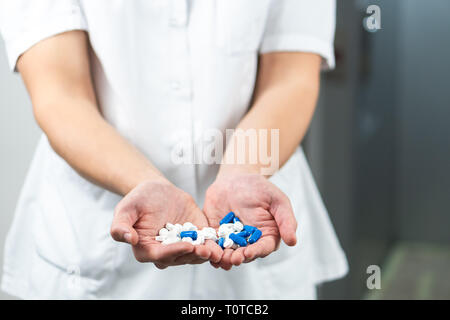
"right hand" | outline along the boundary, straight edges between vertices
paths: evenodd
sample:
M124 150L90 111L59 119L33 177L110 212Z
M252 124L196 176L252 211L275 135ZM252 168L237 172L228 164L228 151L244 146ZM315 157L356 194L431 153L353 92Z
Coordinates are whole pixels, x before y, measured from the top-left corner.
M169 266L188 264L198 264L208 261L216 262L220 261L223 251L214 241L207 240L204 245L195 245L185 242L181 242L165 245L155 239L160 229L164 227L167 222L174 224L178 223L191 222L199 228L208 226L208 222L205 216L192 197L166 180L160 179L141 183L125 196L116 207L111 228L111 235L117 241L125 242L132 245L135 258L140 262L153 262L158 268L163 269Z
M227 174L222 173L208 189L205 198L204 211L211 227L218 227L224 212L234 211L244 223L258 228L262 233L261 238L255 243L235 250L225 249L220 263L216 264L212 262L213 266L229 270L233 265L238 266L243 263L247 263L259 258L264 258L279 248L281 238L288 246L294 246L297 241L296 235L297 223L289 198L279 189L266 178L258 174L247 173Z

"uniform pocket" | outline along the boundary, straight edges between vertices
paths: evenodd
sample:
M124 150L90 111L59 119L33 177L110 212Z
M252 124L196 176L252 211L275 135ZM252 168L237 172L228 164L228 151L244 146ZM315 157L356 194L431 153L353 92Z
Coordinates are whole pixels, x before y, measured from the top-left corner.
M116 200L115 196L105 191L100 192L96 186L90 187L90 183L77 183L67 174L65 166L61 164L59 159L53 158L45 169L44 167L45 177L41 184L37 210L34 214L33 233L36 253L44 263L48 265L65 277L69 275L76 274L80 277L82 286L80 295L89 294L95 296L97 292L109 286L114 267L115 254L117 246L109 234L110 225ZM65 287L60 290L66 290L70 297L70 287ZM33 279L33 282L39 283L45 280Z
M255 53L259 48L264 31L269 4L269 0L248 0L244 1L238 0L217 0L216 5L217 30L216 43L219 48L226 54Z

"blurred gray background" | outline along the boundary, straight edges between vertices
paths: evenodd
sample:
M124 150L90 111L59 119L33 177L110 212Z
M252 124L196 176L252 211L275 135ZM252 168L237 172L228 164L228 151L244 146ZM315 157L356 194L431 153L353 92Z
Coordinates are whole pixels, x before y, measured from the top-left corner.
M450 75L450 0L361 1L338 1L336 43L337 69L323 75L321 99L310 132L305 142L309 159L327 207L350 263L350 274L344 279L320 287L321 298L418 299L450 299L450 206L449 202L450 186ZM367 32L361 25L369 4L375 4L381 7L381 30L374 33ZM382 266L382 289L368 291L366 285L366 267L373 264Z
M304 144L311 166L337 232L349 260L350 272L345 279L322 285L319 289L320 298L369 299L450 299L450 207L449 203L450 185L450 64L450 0L347 0L338 2L338 18L336 42L337 69L323 75L321 96L316 114ZM14 207L40 132L34 121L30 102L19 76L11 74L8 69L3 44L0 39L0 144L1 148L0 185L0 264L2 260L4 239L13 217ZM362 23L366 9L371 3L381 7L381 30L374 33L366 32ZM380 265L382 272L382 290L368 290L366 285L368 265ZM10 298L0 291L0 299Z

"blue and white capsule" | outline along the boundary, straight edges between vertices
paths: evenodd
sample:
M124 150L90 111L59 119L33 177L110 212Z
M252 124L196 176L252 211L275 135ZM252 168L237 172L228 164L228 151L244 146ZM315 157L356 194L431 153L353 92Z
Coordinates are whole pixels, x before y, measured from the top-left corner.
M235 216L234 212L230 211L232 212L230 212L220 221L220 225L228 223L232 223L234 218L235 218Z
M233 233L229 235L229 238L235 243L242 247L245 247L247 245L247 241L246 239Z
M248 230L244 230L238 233L236 233L236 235L243 238L246 238L252 235L251 234Z
M183 238L188 237L195 241L196 239L197 241L197 235L198 237L197 231L183 231L180 233L180 237Z
M258 229L257 228L252 226L246 225L245 225L243 229L245 231L247 231L251 234L253 234L254 231Z
M256 227L254 231L248 239L248 243L251 244L252 244L259 240L262 234L262 232L258 229Z

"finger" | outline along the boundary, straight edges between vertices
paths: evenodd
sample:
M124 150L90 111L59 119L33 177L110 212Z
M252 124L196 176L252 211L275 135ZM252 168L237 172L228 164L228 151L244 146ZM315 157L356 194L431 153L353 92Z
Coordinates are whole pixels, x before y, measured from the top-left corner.
M205 245L195 245L192 253L182 256L176 259L176 263L183 264L199 264L204 262L210 258L211 252L210 248Z
M169 265L174 261L177 257L192 253L194 249L194 245L184 242L179 242L172 244L167 245L159 244L151 244L144 250L137 250L137 254L136 258L141 262L151 262Z
M177 265L196 264L201 264L207 261L207 259L204 259L200 257L194 252L187 254L176 258L174 262L173 261L173 265Z
M206 262L206 260L200 259L194 254L190 253L180 257L176 258L174 262L173 263L174 266L179 266L189 264L200 264L204 262Z
M191 222L200 229L199 230L203 229L205 227L209 227L208 222L203 211L197 206L195 206L190 209Z
M210 240L206 240L205 245L206 246L211 250L211 254L210 255L209 260L215 263L218 263L221 259L224 252L222 248L214 241Z
M294 246L297 242L296 233L297 225L297 221L294 214L289 198L285 194L278 190L275 194L270 210L278 226L281 237L285 243L289 246Z
M138 218L138 215L135 208L120 208L120 202L115 211L114 216L111 227L110 233L114 240L121 242L125 242L135 246L139 242L139 237L136 231L133 227L136 222Z
M196 245L195 248L194 252L197 257L204 260L208 260L210 258L211 254L211 249L205 245Z
M194 252L188 255L181 257L176 260L176 263L185 264L198 264L203 263L208 260L210 260L214 251L214 261L216 262L220 261L222 249L216 244L212 240L207 240L204 245L199 245L195 246Z
M212 227L217 228L220 226L220 220L222 219L224 211L232 211L227 209L223 210L220 210L214 207L210 206L206 207L205 205L203 209L204 215L205 215L207 220L208 226Z
M265 237L260 239L259 240L259 241L247 247L245 247L244 254L245 258L245 262L250 262L256 259L257 258L261 258L265 257L277 249L277 243L274 237Z
M245 258L244 254L245 248L246 247L240 247L233 252L231 256L231 262L233 265L238 266L242 264L244 262Z
M221 267L220 266L219 263L217 263L210 261L210 263L213 267L217 269Z
M233 250L231 249L225 249L221 260L219 263L221 268L222 268L228 271L229 270L232 268L231 260L231 256L233 252Z
M155 264L155 265L157 268L162 270L167 268L167 266L162 264L156 263Z

